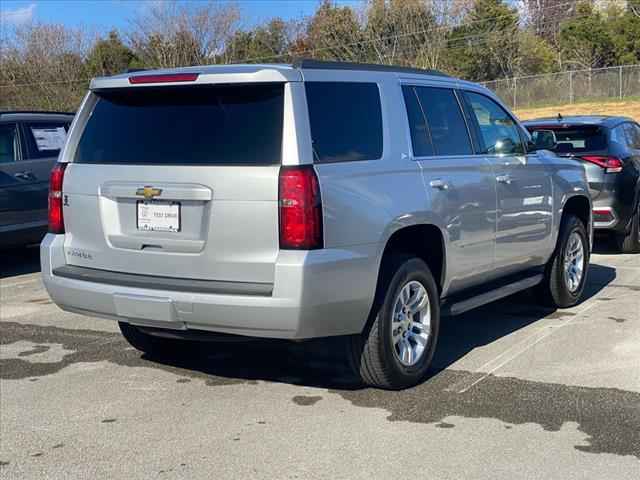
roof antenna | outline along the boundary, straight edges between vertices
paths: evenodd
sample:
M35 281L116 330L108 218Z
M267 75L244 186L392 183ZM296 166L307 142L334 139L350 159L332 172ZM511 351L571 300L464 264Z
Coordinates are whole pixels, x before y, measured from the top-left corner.
M557 118L558 122L561 122L563 119L563 115L562 117L561 113L558 113Z

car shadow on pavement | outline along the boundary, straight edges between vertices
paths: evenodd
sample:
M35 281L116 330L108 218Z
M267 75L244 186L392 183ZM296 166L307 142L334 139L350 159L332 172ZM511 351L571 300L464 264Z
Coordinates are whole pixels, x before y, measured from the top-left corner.
M595 236L594 241L592 252L593 254L606 255L620 255L622 254L618 248L611 234L602 232L598 232Z
M10 277L38 272L40 271L40 257L38 244L33 246L10 249L0 249L0 279L5 279Z
M169 366L200 372L210 377L207 383L211 385L241 382L267 381L338 390L356 390L364 387L348 367L346 349L348 338L338 337L300 342L293 342L257 339L230 343L197 343L189 350L191 355L168 358L144 355L146 360ZM439 342L429 378L436 375L475 349L492 343L542 319L552 319L559 322L568 321L574 314L540 306L533 292L525 291L459 316L442 319ZM615 269L597 264L591 264L583 302L594 296L616 278Z

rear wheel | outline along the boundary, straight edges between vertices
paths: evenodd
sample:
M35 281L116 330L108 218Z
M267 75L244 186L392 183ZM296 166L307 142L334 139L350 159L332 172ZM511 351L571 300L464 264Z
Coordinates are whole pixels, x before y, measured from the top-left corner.
M431 363L435 349L439 330L439 294L433 277L427 265L420 259L413 257L396 257L386 262L381 273L381 282L372 314L373 319L363 333L352 337L350 344L350 354L353 368L366 384L386 389L397 389L406 388L417 384L424 378Z
M540 287L544 303L552 307L561 308L567 308L577 304L584 290L589 262L590 254L590 245L585 227L581 220L573 215L567 215L562 221L556 249L546 268L544 281Z
M145 332L133 325L123 322L119 322L119 327L122 334L129 344L136 349L144 353L154 356L161 356L174 355L179 352L184 350L187 342L183 340L166 338L153 335Z
M640 253L640 201L639 201L632 219L630 231L626 234L621 234L616 237L619 250L623 253Z

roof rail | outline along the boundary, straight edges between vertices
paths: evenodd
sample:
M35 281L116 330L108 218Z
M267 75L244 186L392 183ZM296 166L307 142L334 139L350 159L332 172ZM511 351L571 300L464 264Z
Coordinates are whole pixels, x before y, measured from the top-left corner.
M429 70L400 66L360 63L331 61L324 61L302 58L293 60L292 67L299 69L343 70L374 71L381 72L422 74L427 75L450 77L450 76L437 70Z
M75 115L75 112L52 111L34 110L0 110L0 115L7 114L43 114L66 115Z

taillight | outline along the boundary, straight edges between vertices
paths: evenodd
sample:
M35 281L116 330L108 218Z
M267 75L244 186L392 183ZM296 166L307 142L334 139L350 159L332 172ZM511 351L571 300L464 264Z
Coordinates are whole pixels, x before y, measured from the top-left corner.
M612 222L615 218L613 212L609 209L593 209L593 218L594 222L604 223L608 223Z
M65 232L63 214L62 191L63 182L66 165L65 163L57 163L52 170L50 174L48 205L48 230L50 233L61 234Z
M597 165L605 169L606 173L618 173L622 171L623 167L623 162L619 159L615 157L609 156L583 156L582 159L586 161Z
M183 73L179 74L161 74L139 75L129 77L129 83L134 84L161 83L189 82L197 80L199 73Z
M318 179L312 166L281 167L279 178L280 249L318 249L323 247L322 214L322 207Z

